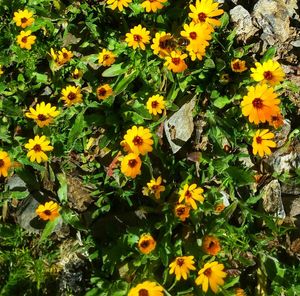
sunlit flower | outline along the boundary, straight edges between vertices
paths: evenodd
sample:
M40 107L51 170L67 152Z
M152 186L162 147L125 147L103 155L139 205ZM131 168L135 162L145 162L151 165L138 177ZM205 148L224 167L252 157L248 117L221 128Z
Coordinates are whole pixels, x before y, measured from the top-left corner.
M276 113L278 114L273 114L270 119L269 122L275 129L277 129L283 125L284 124L283 117L281 113Z
M164 192L165 190L165 186L161 185L162 183L162 179L160 175L157 179L153 178L147 183L147 187L145 189L144 187L143 194L146 195L153 194L157 200L158 198L159 200L161 192Z
M134 178L138 175L141 174L141 167L142 163L140 158L137 154L133 153L130 153L124 157L121 162L121 171L125 176Z
M187 56L187 54L182 54L181 52L177 51L172 51L170 55L165 57L166 61L164 65L170 70L171 70L175 73L183 72L183 71L187 69L187 66L184 60Z
M150 42L150 32L148 31L140 25L138 25L131 29L130 31L131 32L126 34L126 38L125 41L129 44L127 45L134 48L132 49L141 48L142 50L146 50L145 45L146 44Z
M156 242L153 237L149 234L143 234L140 238L138 242L138 247L141 253L142 252L144 254L148 254L154 250L156 246Z
M253 154L255 155L258 153L260 157L262 157L266 154L269 155L273 152L269 149L276 147L276 143L272 140L270 139L273 139L275 135L267 129L263 129L265 130L257 130L255 136L253 137L253 141L252 145L253 149Z
M62 65L68 62L72 59L73 55L73 53L65 48L61 48L63 49L60 51L58 51L56 60L55 60L57 64Z
M98 99L100 100L104 100L110 96L111 96L113 92L112 88L108 84L104 84L104 85L98 87L96 91Z
M273 90L273 88L269 87L265 84L261 84L263 85L258 85L254 87L253 86L249 86L247 95L243 97L243 101L241 102L242 112L244 116L249 116L249 121L257 124L261 122L265 122L270 120L272 115L277 114L280 112L278 105L280 103L280 99L277 98L277 94Z
M246 62L243 60L237 59L235 59L231 61L231 68L233 72L237 72L240 73L245 71L249 68L246 67Z
M22 28L26 28L26 27L31 25L34 21L33 14L34 13L26 9L24 10L20 10L20 9L16 12L14 12L14 16L13 19L17 26L21 26Z
M128 143L124 140L123 139L120 143L120 144L125 152L130 153L132 153L132 151Z
M242 289L240 288L235 288L235 296L247 296L246 292Z
M34 139L30 139L28 143L26 145L25 143L25 148L30 151L27 153L27 157L29 157L31 162L37 161L39 163L43 161L47 161L48 157L45 153L45 152L52 151L53 147L49 145L50 141L45 138L47 137L43 136L35 136Z
M206 51L204 46L202 47L200 47L196 50L189 50L189 55L192 61L195 61L197 59L201 61L205 55Z
M52 122L55 117L59 115L60 112L58 110L57 111L55 106L51 106L51 103L45 104L45 102L41 102L39 105L39 103L37 104L35 109L31 107L29 108L30 112L25 112L26 117L30 118L35 120L39 127L43 127L48 125Z
M207 292L209 286L214 293L218 293L218 287L224 285L224 280L222 280L226 277L227 273L223 271L224 269L224 264L220 264L216 261L214 261L210 263L206 263L202 269L198 272L198 276L194 282L198 285L202 285L202 291Z
M0 176L7 177L8 175L8 170L10 169L11 165L11 161L9 156L7 152L3 151L0 151Z
M190 185L186 184L185 184L183 188L179 192L180 197L179 199L179 203L185 200L185 203L189 205L194 209L197 209L197 205L195 201L200 201L198 202L203 203L204 199L203 194L202 196L203 190L203 189L195 184Z
M30 50L32 46L35 42L36 38L36 36L32 35L30 30L26 31L21 31L19 35L17 37L17 42L21 48L26 48L24 49Z
M155 55L157 55L161 58L163 58L170 54L175 48L176 46L176 44L173 37L170 33L162 32L158 32L155 34L155 38L153 38L151 47Z
M128 296L162 296L164 295L163 290L164 290L163 287L154 282L146 281L144 282L139 284L135 287L130 290Z
M144 155L153 150L152 146L153 144L152 135L149 129L147 128L134 126L130 129L129 129L124 137L124 139L128 144L133 152L137 154L141 154Z
M196 0L196 4L195 6L191 4L189 7L191 11L191 13L189 13L189 17L191 17L195 23L203 23L205 22L213 26L220 26L221 22L218 20L214 18L221 15L225 12L221 9L218 9L219 3L216 2L216 3L212 0Z
M67 87L63 89L61 94L62 94L61 100L65 101L66 105L69 106L70 106L77 103L81 103L82 101L82 96L80 87L71 86L67 86Z
M43 205L39 205L37 209L36 208L36 213L41 219L45 221L49 220L52 221L56 219L59 215L59 210L60 208L58 204L52 201L48 202L47 202Z
M3 68L2 64L1 66L0 64L0 76L4 73Z
M107 4L111 5L108 7L113 10L115 10L117 7L119 11L123 11L124 7L128 7L130 5L128 4L132 2L132 0L107 0Z
M280 83L280 82L284 80L285 75L281 66L277 61L269 60L262 64L258 62L255 63L256 68L252 68L250 69L252 73L251 76L255 81L263 83L267 83L273 86Z
M175 214L181 221L185 221L190 215L190 208L191 210L190 206L183 204L177 204L175 208Z
M99 64L104 66L106 67L110 66L114 63L116 59L116 55L112 52L108 50L104 49L99 53L98 58L98 60Z
M142 2L141 6L146 9L146 12L156 12L158 10L163 8L165 6L161 3L164 3L168 1L166 0L147 0L143 2Z
M213 237L215 236L206 235L203 240L203 244L202 247L204 252L211 255L216 255L220 252L221 248L220 243L218 239L219 238Z
M150 114L157 115L157 114L161 114L165 108L165 104L164 97L160 95L153 95L155 96L151 96L147 101L146 106Z
M80 79L83 75L83 72L77 68L72 72L72 78L78 80L76 79Z
M222 203L218 203L215 207L214 210L215 208L215 213L219 214L220 213L225 209L225 206L223 202Z
M185 280L186 280L189 274L190 270L194 270L196 269L194 265L195 264L194 260L194 256L180 256L182 257L178 257L169 265L170 269L169 273L171 274L175 273L176 277L177 282L178 281L182 278L181 277Z

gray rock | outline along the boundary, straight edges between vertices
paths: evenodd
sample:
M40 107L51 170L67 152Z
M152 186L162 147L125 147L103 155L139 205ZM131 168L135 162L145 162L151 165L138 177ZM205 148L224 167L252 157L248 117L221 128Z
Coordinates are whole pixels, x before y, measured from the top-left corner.
M291 44L295 47L300 47L300 39L298 40L292 41Z
M284 196L283 197L283 202L285 210L286 210L287 216L292 217L294 217L300 215L300 197Z
M288 136L291 130L291 127L290 120L284 120L284 123L282 127L277 131L275 131L275 141L277 145L277 148L279 148L283 146L286 142L288 138Z

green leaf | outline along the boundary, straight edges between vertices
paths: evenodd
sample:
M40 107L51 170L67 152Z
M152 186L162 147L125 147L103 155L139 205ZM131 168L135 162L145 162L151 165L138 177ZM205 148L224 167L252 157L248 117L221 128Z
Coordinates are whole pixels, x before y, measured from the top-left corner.
M211 69L215 68L215 64L213 60L209 58L207 58L204 63L203 68L207 69Z
M54 230L60 219L61 218L56 218L55 220L47 222L47 223L44 229L40 238L39 243L40 243L49 237Z
M48 80L48 76L47 75L35 72L32 73L33 77L37 78L36 79L36 82L41 83L42 83L46 84Z
M213 103L214 105L215 106L220 109L221 109L225 106L230 103L230 101L227 96L225 96L217 98Z
M226 170L227 174L231 177L232 180L236 185L241 186L252 184L254 182L253 175L248 171L240 169L241 168L231 166Z
M260 62L262 63L268 61L268 60L273 58L275 56L276 52L276 48L274 47L270 47L265 53Z
M117 83L118 84L114 87L114 91L116 95L117 95L122 92L128 87L131 82L133 82L138 75L138 71L134 71L127 75L127 76L125 75L123 79Z
M65 174L64 173L60 173L56 175L60 185L60 187L57 192L60 202L65 203L63 202L67 202L68 199L67 194L67 179Z
M118 64L114 64L103 72L102 75L104 77L113 77L118 76L122 74L126 73L129 68L129 65L124 65L124 63L120 63Z
M69 149L74 146L74 143L80 135L82 135L83 130L86 126L86 121L85 123L83 112L79 113L69 133L67 145Z
M62 216L63 221L75 228L84 231L86 231L86 227L85 227L82 225L78 216L77 213L76 213L69 209L65 208L61 213L61 218Z

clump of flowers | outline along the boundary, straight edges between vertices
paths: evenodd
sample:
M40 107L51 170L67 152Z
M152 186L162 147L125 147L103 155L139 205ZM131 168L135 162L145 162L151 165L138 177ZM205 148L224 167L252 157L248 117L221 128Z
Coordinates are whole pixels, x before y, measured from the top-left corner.
M65 101L65 102L68 107L75 104L83 102L82 101L82 96L80 87L71 86L67 86L67 87L63 89L61 93L62 95L61 100Z
M0 176L7 177L8 175L8 170L10 169L11 165L11 161L9 156L7 152L3 151L0 151Z
M51 220L49 221L54 221L58 216L59 218L59 211L60 207L59 206L56 202L50 201L51 202L47 202L43 205L39 205L37 209L36 208L36 213L42 220L46 221Z
M154 250L156 246L156 242L153 237L149 234L143 234L140 238L138 242L138 247L141 253L142 252L144 254L148 254Z
M195 201L199 201L199 202L203 203L204 199L203 194L202 196L203 190L203 189L195 184L190 185L186 184L185 184L183 188L179 192L180 197L179 199L179 203L183 202L184 200L186 204L191 206L193 209L197 209L197 205Z
M26 9L22 10L19 9L17 12L14 12L14 16L13 19L17 26L19 26L23 28L23 29L31 25L34 21L33 14L34 14L33 12Z
M31 35L31 30L26 30L28 31L21 31L19 35L17 37L17 42L21 48L26 48L24 49L30 50L35 42L37 36Z
M35 139L30 139L28 143L26 145L25 143L25 148L29 150L27 154L27 156L30 160L32 162L36 161L36 162L40 163L43 161L48 161L48 157L45 152L53 151L53 147L50 145L50 141L44 136L38 136L38 135L33 138Z
M103 66L107 67L112 65L115 61L116 59L116 55L112 52L106 49L104 49L99 53L98 58L98 63Z
M130 31L131 32L126 34L126 38L125 41L129 44L127 45L133 48L133 49L140 48L143 50L145 50L146 49L145 44L149 43L150 41L150 32L145 28L144 28L140 25L138 25L131 29Z
M182 257L178 257L169 265L170 269L169 273L171 274L175 273L176 277L177 282L178 281L182 278L181 277L185 280L186 280L189 274L190 270L194 270L196 269L194 265L195 264L194 260L194 256L180 256Z

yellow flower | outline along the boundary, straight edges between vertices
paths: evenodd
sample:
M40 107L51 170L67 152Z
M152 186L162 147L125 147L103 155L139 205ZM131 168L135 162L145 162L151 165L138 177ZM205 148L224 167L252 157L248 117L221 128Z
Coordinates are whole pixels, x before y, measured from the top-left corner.
M140 238L138 242L138 247L141 253L142 252L144 254L148 254L154 250L156 246L156 242L153 237L149 234L143 234Z
M0 176L7 177L8 175L8 170L10 169L11 165L11 161L9 156L7 152L3 151L0 151Z
M155 55L157 55L161 58L163 58L170 54L175 48L176 46L176 44L173 37L170 33L163 32L159 32L155 34L155 38L153 38L151 47Z
M134 126L130 129L129 129L124 137L124 139L128 144L133 152L137 154L137 155L140 154L144 155L149 152L153 150L152 146L153 144L152 135L149 129L147 128L143 128L142 126L138 127Z
M26 31L21 31L19 35L17 37L17 42L21 48L26 48L24 49L30 50L32 46L35 42L36 38L36 36L32 35L30 30Z
M111 87L107 84L105 84L103 85L98 87L96 91L98 99L100 100L104 100L110 96L111 96L113 92Z
M58 52L55 62L60 65L62 65L68 62L72 59L73 55L73 53L72 52L67 50L66 48L62 48L62 50Z
M284 123L282 114L280 112L276 114L274 114L272 115L269 121L270 124L273 125L274 128L277 129L283 125Z
M107 0L107 4L111 5L110 6L109 8L113 10L115 10L117 7L119 11L123 11L124 7L128 7L130 5L128 4L132 2L132 0Z
M140 25L138 25L131 29L130 31L131 32L126 34L126 38L125 41L129 44L127 45L134 48L132 49L137 49L135 48L139 47L143 50L145 50L145 44L150 42L150 35L149 37L150 32L148 31Z
M31 25L34 21L33 14L34 13L26 9L24 10L20 10L20 9L16 12L14 12L14 16L13 19L17 26L21 26L22 28L26 28L26 27Z
M120 143L120 144L125 152L130 153L132 153L132 151L130 147L126 141L124 140L123 139Z
M103 65L103 66L107 67L111 65L115 62L116 58L115 54L109 50L103 49L102 52L100 52L98 56L98 60L99 64Z
M260 157L262 157L266 154L269 155L272 153L269 147L273 148L276 147L276 143L270 139L272 139L274 138L274 134L268 131L270 130L266 129L263 129L265 130L257 130L255 136L253 137L253 141L252 145L253 149L253 154L255 155L258 153Z
M130 290L128 296L162 296L164 295L163 290L165 290L161 286L154 282L146 281L142 282L144 283L139 284L135 287Z
M199 48L196 50L189 50L189 54L192 61L195 61L197 59L201 61L205 55L206 51L204 46L200 48Z
M155 12L159 9L161 9L165 6L161 3L164 3L168 1L166 0L147 0L143 2L142 2L141 6L145 9L146 9L146 12L151 12L151 11Z
M220 214L225 208L225 207L224 203L220 203L216 205L214 209L215 209L215 213L218 214Z
M192 5L189 6L191 13L189 13L189 17L191 17L195 23L203 23L205 22L213 26L220 26L221 22L218 20L213 18L220 15L224 13L223 9L218 9L219 3L214 3L214 1L212 0L196 0L196 6Z
M187 54L182 54L181 52L177 51L172 51L170 55L170 56L165 57L166 61L164 65L170 70L171 70L175 73L183 72L183 71L187 69L187 66L184 60L187 56Z
M146 104L147 110L148 108L149 113L154 115L161 114L162 112L165 108L165 104L164 97L160 95L154 95L149 98Z
M39 163L43 161L47 161L48 157L45 153L45 152L54 150L53 149L53 147L49 145L50 141L45 138L47 137L43 136L35 136L34 139L30 139L28 143L24 147L30 151L27 153L27 157L29 157L31 162L37 161Z
M235 296L247 296L246 292L242 289L240 288L235 288Z
M218 293L218 287L225 284L223 278L225 278L227 274L227 273L223 271L224 269L224 265L220 264L216 261L214 261L210 263L206 263L202 269L198 272L198 276L195 281L197 285L202 285L202 291L207 292L209 286L214 293Z
M48 125L52 122L55 117L59 115L60 112L53 106L52 107L50 103L46 104L44 103L46 102L40 102L42 103L36 105L36 109L35 109L31 107L29 108L30 112L25 112L26 117L30 118L35 120L39 127L43 127Z
M37 209L36 208L36 213L41 219L45 221L49 220L52 221L56 219L59 215L59 210L60 208L58 204L52 201L48 202L47 202L43 205L39 205Z
M203 244L202 247L204 252L211 255L216 255L220 252L221 248L220 244L219 239L213 236L206 235L203 240Z
M204 199L203 194L202 196L203 190L203 189L195 184L190 185L190 186L187 184L185 184L183 188L179 192L180 197L179 199L179 203L185 200L186 204L191 205L191 206L193 209L197 209L197 205L195 201L196 200L202 203L203 203Z
M83 75L82 71L77 68L72 72L72 75L73 79L77 79L76 80L81 78Z
M65 102L67 106L70 106L77 103L81 103L82 101L82 96L80 87L70 86L68 86L62 90L62 95L61 99Z
M125 176L134 178L138 175L141 174L141 167L142 163L140 158L137 154L133 153L130 153L124 157L121 162L121 171Z
M3 68L2 64L1 66L0 64L0 76L4 73Z
M182 256L180 257L176 257L176 259L169 265L170 269L169 273L172 274L175 272L176 278L177 282L178 281L182 278L181 277L185 280L186 280L190 271L190 270L194 270L196 269L194 265L195 264L194 260L194 256Z
M160 197L160 193L165 191L165 186L161 185L162 183L162 179L160 175L157 179L154 178L150 180L151 181L147 183L148 191L148 193L154 194L156 199L159 199Z
M284 80L285 75L281 66L277 61L269 60L262 64L258 62L255 63L256 68L252 68L250 69L252 73L251 76L255 81L263 83L267 83L273 86L280 83L280 82Z
M244 116L249 116L249 121L257 124L261 122L263 123L270 120L272 115L276 114L280 112L278 105L281 101L277 98L277 94L273 90L273 88L269 87L265 84L261 84L263 85L258 85L254 87L253 86L249 86L247 95L243 97L243 101L241 102L242 112Z
M185 221L189 216L190 210L191 208L189 206L182 204L177 204L175 208L175 214L181 221Z
M245 63L247 62L244 61L239 59L235 59L231 61L231 68L233 72L237 72L240 73L245 71L249 68L247 68Z

